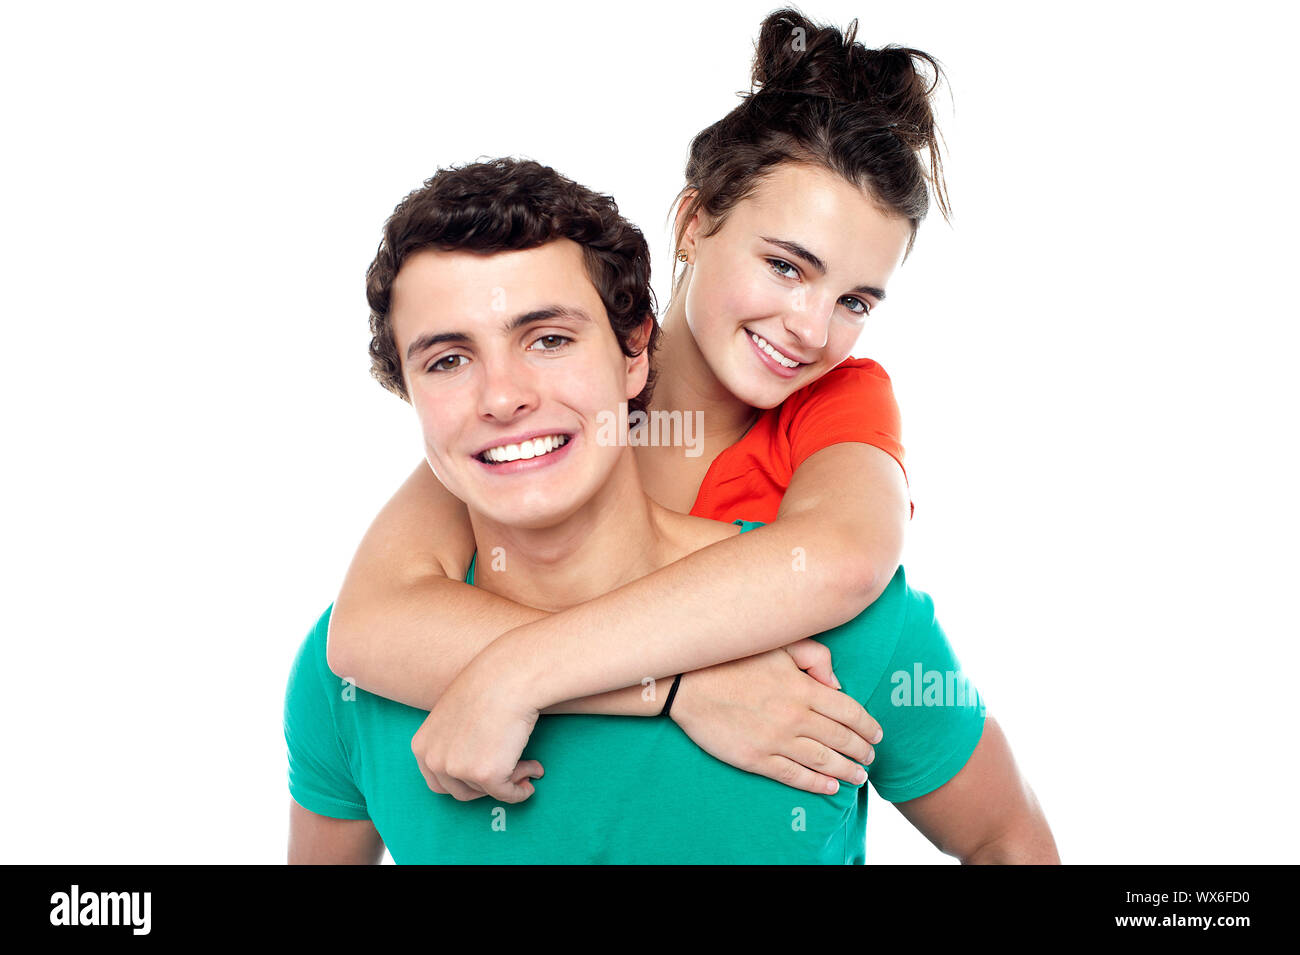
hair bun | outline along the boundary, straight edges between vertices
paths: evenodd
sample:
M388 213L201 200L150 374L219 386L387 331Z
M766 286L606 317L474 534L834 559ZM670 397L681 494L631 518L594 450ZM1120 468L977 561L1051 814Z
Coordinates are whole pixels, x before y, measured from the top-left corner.
M796 10L785 8L768 15L761 25L752 71L754 97L812 96L829 98L842 105L875 107L887 113L898 134L915 149L925 145L931 134L933 123L929 100L943 73L937 61L923 52L893 45L873 50L856 41L857 21L853 21L845 33L832 26L817 26ZM918 61L928 64L935 77L929 82L917 69Z
M814 95L842 97L848 92L845 87L843 43L838 30L820 28L793 9L783 9L770 14L761 25L752 70L752 83L757 91L771 94Z

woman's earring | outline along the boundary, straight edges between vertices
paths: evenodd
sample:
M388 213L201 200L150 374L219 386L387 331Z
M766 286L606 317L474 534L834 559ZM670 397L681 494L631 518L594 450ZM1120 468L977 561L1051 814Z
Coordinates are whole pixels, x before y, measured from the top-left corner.
M684 263L688 261L688 255L685 249L678 249L676 252L676 257L677 261Z

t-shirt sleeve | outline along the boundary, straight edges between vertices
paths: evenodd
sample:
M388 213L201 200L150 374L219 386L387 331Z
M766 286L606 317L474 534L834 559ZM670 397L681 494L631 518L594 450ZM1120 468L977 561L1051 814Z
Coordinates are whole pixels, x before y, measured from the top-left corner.
M869 444L887 452L903 467L904 454L901 439L901 418L889 377L882 367L872 360L852 359L833 369L809 387L789 421L791 464L796 469L815 452L836 443L857 442Z
M973 684L965 677L955 654L935 616L933 602L928 595L908 589L905 617L896 650L866 707L882 726L884 737L876 749L876 758L868 768L869 779L879 795L891 802L901 802L920 797L942 786L964 767L982 736L985 716L983 704Z
M328 669L325 651L329 615L328 610L300 647L291 670L284 704L284 731L288 755L288 779L291 797L303 808L323 816L355 820L368 818L364 797L356 785L343 748L332 706L333 694L342 691L341 682Z

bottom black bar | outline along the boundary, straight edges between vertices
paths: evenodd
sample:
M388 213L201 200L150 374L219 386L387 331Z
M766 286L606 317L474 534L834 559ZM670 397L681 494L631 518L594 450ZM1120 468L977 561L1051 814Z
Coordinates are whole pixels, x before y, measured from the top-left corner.
M1288 928L1286 867L1088 867L979 869L947 866L788 871L760 867L721 870L612 868L596 872L579 867L549 871L449 868L127 867L12 867L4 904L6 925L93 941L110 935L147 945L146 939L245 940L281 929L299 938L382 940L393 932L413 929L430 944L437 944L442 927L478 925L493 935L526 927L531 940L537 931L579 930L593 941L601 924L623 925L618 938L673 924L687 915L708 936L728 941L788 929L806 941L830 941L847 927L851 939L871 939L882 931L901 929L940 944L955 933L996 939L1100 937L1168 938L1182 944L1197 937L1228 945L1246 942L1262 931Z

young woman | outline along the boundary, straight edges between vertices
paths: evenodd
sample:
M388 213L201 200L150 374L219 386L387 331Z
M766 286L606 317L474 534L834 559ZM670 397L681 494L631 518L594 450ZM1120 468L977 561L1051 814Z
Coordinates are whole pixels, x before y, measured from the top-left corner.
M754 61L754 94L694 139L675 218L676 259L683 264L660 330L652 329L645 347L660 354L649 410L703 416L703 439L694 457L679 446L637 446L637 466L648 495L670 509L725 521L742 518L767 524L709 547L576 608L557 613L520 606L462 582L475 548L466 512L423 461L371 525L333 608L329 638L330 668L368 691L428 710L476 653L505 632L522 628L544 634L601 632L627 653L574 660L604 692L547 711L654 715L668 694L643 682L681 672L671 714L703 749L736 766L812 792L835 792L838 779L856 783L880 736L870 720L829 721L818 710L815 679L835 686L825 649L800 638L834 628L858 615L880 595L898 568L908 507L897 411L885 372L870 360L845 360L928 211L931 182L940 208L947 212L930 101L939 67L927 54L905 49L868 50L847 35L784 9L764 19ZM394 372L372 342L376 376L391 387ZM433 360L473 360L451 349ZM934 69L934 83L926 82L917 64Z

